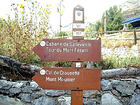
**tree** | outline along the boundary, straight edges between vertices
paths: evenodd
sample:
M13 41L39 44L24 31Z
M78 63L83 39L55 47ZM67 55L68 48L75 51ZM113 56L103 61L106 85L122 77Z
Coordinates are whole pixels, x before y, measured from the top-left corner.
M109 10L105 11L102 16L102 18L99 22L98 20L94 25L95 29L95 31L99 32L101 28L103 31L104 29L104 22L105 24L104 20L106 20L106 27L107 31L120 30L123 28L123 25L121 24L124 20L123 14L121 8L116 7L118 6L112 6L114 7L110 7Z
M4 20L5 19L0 19L1 20L0 23L0 54L3 55L9 55L14 58L18 59L18 60L26 62L33 61L34 57L36 60L36 56L34 56L34 54L32 50L34 46L40 42L40 41L48 36L48 30L49 26L48 26L50 10L49 5L51 4L46 4L46 6L44 7L38 2L34 0L25 0L20 3L13 3L11 6L11 12L12 12L14 16L12 19L9 14L9 16L8 19Z
M94 38L96 36L95 33L94 28L94 24L90 23L89 22L87 26L86 26L84 31L86 32L85 37L92 38Z
M115 30L121 30L123 27L124 26L120 24L124 21L122 20L124 20L123 15L121 8L116 7L118 6L112 6L114 7L110 7L110 9L106 11L106 20L107 26L106 27L108 31Z

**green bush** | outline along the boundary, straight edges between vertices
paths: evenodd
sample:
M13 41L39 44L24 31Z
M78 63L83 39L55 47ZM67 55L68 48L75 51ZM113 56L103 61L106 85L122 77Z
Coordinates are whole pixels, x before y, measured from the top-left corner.
M132 56L125 57L115 56L103 56L101 61L99 62L93 63L92 69L93 68L99 68L103 70L108 69L120 68L124 68L127 67L125 68L130 67L140 67L140 57Z
M56 37L63 37L61 38L68 36L68 33L66 32L60 32L56 34Z

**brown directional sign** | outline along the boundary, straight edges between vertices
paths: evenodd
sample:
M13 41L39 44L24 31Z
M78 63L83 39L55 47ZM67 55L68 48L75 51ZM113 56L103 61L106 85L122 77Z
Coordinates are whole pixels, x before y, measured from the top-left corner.
M60 39L45 39L38 44L38 45L33 48L33 51L44 61L100 61L101 59L101 41L99 40L76 40Z
M46 89L64 90L100 90L100 78L101 80L100 70L98 69L88 69L82 68L78 69L74 68L44 68L39 72L32 78L41 88Z

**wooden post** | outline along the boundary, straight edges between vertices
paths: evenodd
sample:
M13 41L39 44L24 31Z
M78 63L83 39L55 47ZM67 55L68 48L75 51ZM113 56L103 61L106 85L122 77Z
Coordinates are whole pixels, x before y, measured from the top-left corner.
M71 90L71 105L83 105L83 90ZM76 66L76 62L73 62L72 67L75 68ZM84 67L83 66L83 62L79 62L81 63L81 67L80 68Z
M137 43L137 39L136 34L136 30L134 28L134 40L135 46Z
M72 29L73 33L73 39L78 40L84 40L84 35L83 37L84 30L84 26L83 28L84 22L84 8L79 5L75 7L73 13L73 25L75 24L75 26L73 26L73 30ZM72 90L71 93L71 105L83 105L83 90L78 90L78 88L77 86L77 90ZM77 68L76 64L76 62L73 62L73 63L72 67L75 68ZM83 66L83 62L80 62L81 64L78 68L82 68Z
M83 105L83 90L72 90L71 93L71 105Z

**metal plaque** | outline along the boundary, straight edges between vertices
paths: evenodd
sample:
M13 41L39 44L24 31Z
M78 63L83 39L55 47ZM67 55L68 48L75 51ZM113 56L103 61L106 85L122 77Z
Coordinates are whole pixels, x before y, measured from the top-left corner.
M60 39L45 39L38 44L38 45L33 48L33 51L44 61L100 61L101 59L101 41L99 40L76 40Z
M82 31L73 31L73 36L84 36L84 32Z
M82 29L80 28L84 29L85 27L84 23L73 23L73 28L79 28Z
M46 89L64 90L100 90L101 86L99 85L101 85L100 80L101 82L101 74L99 69L94 69L78 68L80 69L72 68L41 68L43 69L39 72L32 78L41 88Z

